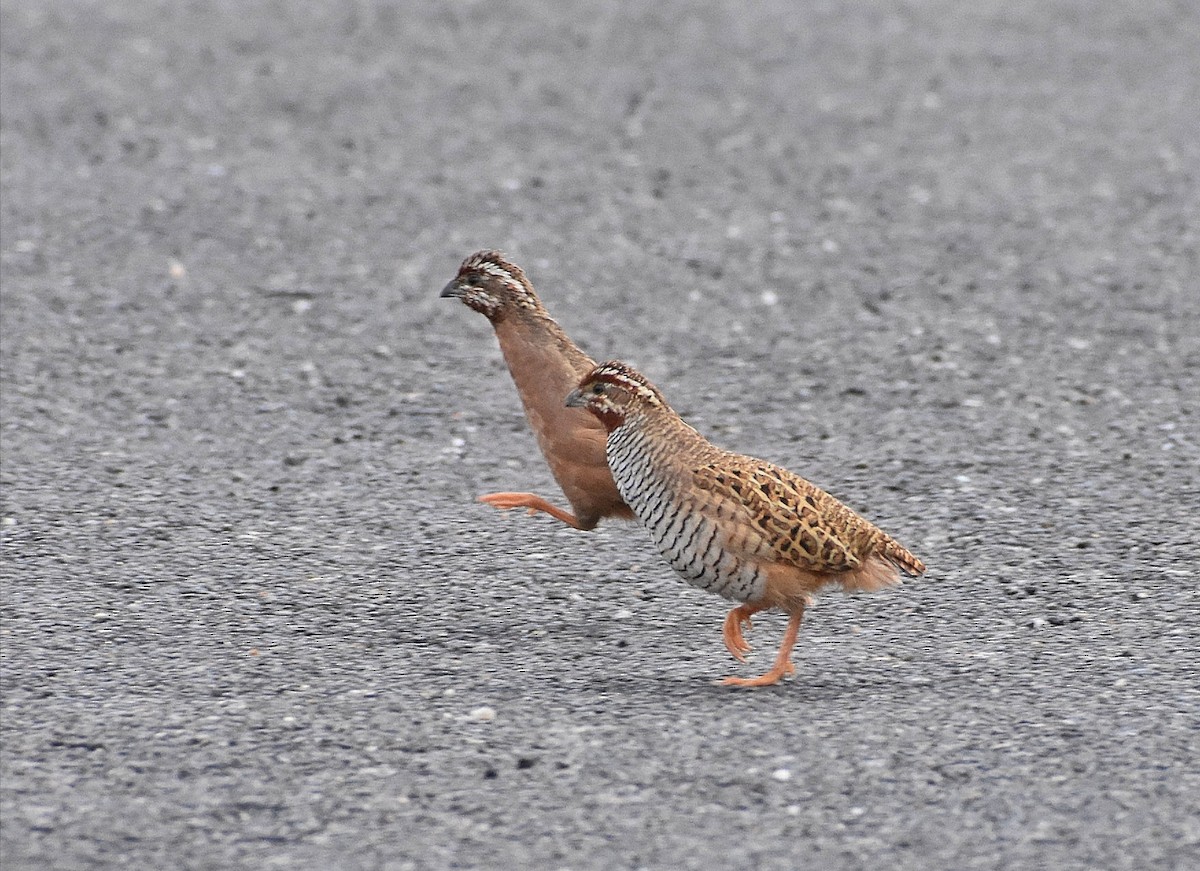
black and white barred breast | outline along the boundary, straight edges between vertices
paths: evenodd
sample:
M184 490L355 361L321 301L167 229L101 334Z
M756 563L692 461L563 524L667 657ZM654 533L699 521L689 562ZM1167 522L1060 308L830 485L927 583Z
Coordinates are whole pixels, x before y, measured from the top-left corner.
M630 421L609 433L606 452L613 478L622 497L649 532L659 551L680 576L691 585L739 602L754 601L765 593L766 575L757 564L729 550L720 522L719 509L710 511L696 501L690 490L691 465L674 462L667 454L674 446L669 439L651 438L637 422Z

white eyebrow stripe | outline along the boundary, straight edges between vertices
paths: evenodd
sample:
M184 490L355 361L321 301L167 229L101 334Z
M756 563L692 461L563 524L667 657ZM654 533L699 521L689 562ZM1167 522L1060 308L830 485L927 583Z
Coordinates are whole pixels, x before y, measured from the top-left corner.
M516 281L515 277L507 270L497 264L487 261L483 261L473 265L473 267L495 277L514 282Z
M609 376L612 380L642 399L653 404L661 404L661 401L655 391L632 375L632 370L625 367L607 366L602 366L596 374Z

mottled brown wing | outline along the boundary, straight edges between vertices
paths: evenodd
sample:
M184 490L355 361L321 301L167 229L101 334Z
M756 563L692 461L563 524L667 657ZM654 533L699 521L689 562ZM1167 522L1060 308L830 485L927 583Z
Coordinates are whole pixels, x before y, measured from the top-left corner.
M711 463L694 470L693 479L696 487L711 494L717 504L736 516L730 518L754 533L744 536L753 555L808 570L826 572L846 572L859 568L870 550L878 530L830 495L797 475L763 461L732 455L732 462Z

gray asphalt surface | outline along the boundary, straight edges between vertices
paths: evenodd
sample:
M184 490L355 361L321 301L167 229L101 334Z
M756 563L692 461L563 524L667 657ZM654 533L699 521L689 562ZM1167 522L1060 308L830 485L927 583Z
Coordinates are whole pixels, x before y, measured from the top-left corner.
M451 868L1184 869L1200 854L1200 654L1197 650L1200 433L1200 24L1195 4L1166 2L787 3L66 3L0 3L3 565L0 862L5 869ZM801 631L795 679L762 692L729 691L713 679L767 667L784 625L776 616L755 623L753 667L736 669L719 642L724 602L681 585L638 527L610 523L589 535L473 502L482 491L523 488L560 498L535 449L486 321L436 294L469 251L500 246L528 270L551 311L593 356L635 362L689 420L720 444L777 461L822 484L895 534L929 563L928 576L884 595L822 598Z

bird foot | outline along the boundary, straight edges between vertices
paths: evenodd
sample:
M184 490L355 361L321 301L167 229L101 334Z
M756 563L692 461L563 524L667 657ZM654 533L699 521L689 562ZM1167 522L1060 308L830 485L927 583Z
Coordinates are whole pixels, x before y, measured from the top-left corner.
M759 687L773 685L783 678L795 674L795 665L789 661L782 663L778 663L767 672L755 678L726 677L721 682L721 686Z
M579 521L572 515L553 505L537 495L529 493L505 492L499 492L478 496L479 501L502 510L517 508L526 508L529 515L533 515L539 512L543 512L576 529L581 529Z
M731 610L725 619L722 632L724 643L728 651L734 658L743 663L747 662L745 656L752 648L745 640L742 633L743 626L748 630L753 628L750 616L757 610L744 605Z

